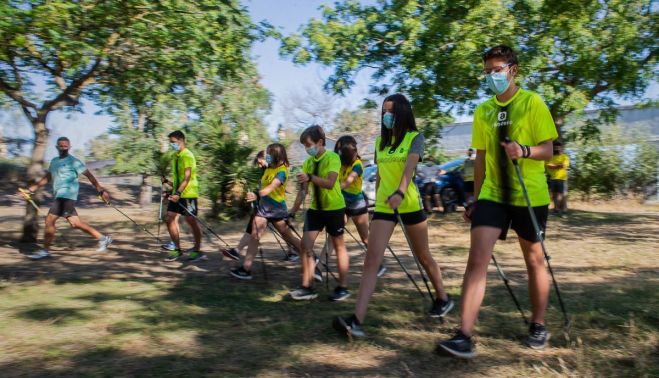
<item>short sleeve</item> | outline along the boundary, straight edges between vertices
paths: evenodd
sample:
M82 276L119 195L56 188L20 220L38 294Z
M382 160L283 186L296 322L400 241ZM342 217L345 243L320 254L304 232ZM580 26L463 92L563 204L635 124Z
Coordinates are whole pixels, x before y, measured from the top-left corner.
M307 174L312 174L313 172L312 166L313 164L311 160L309 158L305 160L303 164L303 172Z
M358 173L357 174L358 176L362 176L363 174L363 165L360 163L356 163L352 168L352 172Z
M329 156L328 165L328 173L332 172L336 172L337 174L340 172L341 164L340 159L338 155L334 153L333 153Z
M190 154L182 154L180 158L179 158L181 165L182 170L189 168L193 168L194 164L194 157Z
M532 103L533 109L532 113L533 117L530 124L534 125L534 131L533 140L535 146L543 142L549 140L554 140L558 138L557 130L549 109L540 96L537 94L533 96Z
M76 158L73 163L75 171L79 175L87 169L84 163L80 160Z
M275 179L279 180L282 184L286 182L287 177L286 176L286 172L284 171L280 171L275 175Z
M472 128L472 140L471 144L474 149L479 150L486 150L486 142L483 133L483 129L485 121L482 117L482 111L480 107L475 110L474 117Z
M420 158L419 161L422 161L424 156L424 152L425 138L420 132L413 140L410 147L409 153L411 153L418 154Z

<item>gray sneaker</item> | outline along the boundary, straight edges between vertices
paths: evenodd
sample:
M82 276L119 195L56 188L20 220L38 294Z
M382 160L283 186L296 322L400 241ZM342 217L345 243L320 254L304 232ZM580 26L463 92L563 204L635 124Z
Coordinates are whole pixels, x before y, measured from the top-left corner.
M313 288L309 287L309 288L305 287L301 287L299 288L294 290L290 292L290 295L292 299L297 300L311 300L317 298L318 294L317 293Z
M548 344L551 334L547 331L545 326L537 323L531 323L529 330L529 334L526 340L526 345L533 349L544 349Z
M333 324L333 328L342 334L345 334L350 337L362 338L366 336L361 325L355 316L352 315L348 317L344 317L338 316L334 319Z
M379 268L377 273L377 277L382 277L385 273L387 269L385 265L383 264L381 264Z
M108 247L113 241L113 239L108 235L104 236L102 236L100 240L98 242L98 247L96 251L98 252L102 252L106 251Z
M51 257L50 253L46 250L44 249L42 249L30 255L27 255L28 258L32 260L38 260L46 258Z

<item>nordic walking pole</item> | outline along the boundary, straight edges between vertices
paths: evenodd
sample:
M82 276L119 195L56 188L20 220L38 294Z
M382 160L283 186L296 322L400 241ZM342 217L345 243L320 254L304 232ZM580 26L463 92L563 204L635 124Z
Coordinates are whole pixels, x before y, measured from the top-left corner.
M288 258L288 254L281 241L278 235L279 235L270 223L269 222L267 226L270 231L271 231L280 247L286 258L287 256ZM284 237L282 236L281 236L282 238ZM284 242L286 242L285 239Z
M18 190L21 194L25 201L26 201L35 209L38 216L42 215L41 214L38 206L34 201L31 196L33 193L26 189L20 188L18 188ZM66 237L63 232L60 232L60 236L61 236L65 243L69 245L69 248L73 248L75 247Z
M397 209L394 209L394 212L399 224L400 224L403 233L410 249L415 262L422 278L429 294L430 299L433 301L434 297L428 283L428 280L418 259L415 251L408 234L404 224L403 225L402 219Z
M161 243L161 239L152 233L142 225L141 225L115 206L111 204L110 203L110 202L105 200L105 199L101 194L97 197L102 200L106 205L114 209L128 219L137 226L139 227L148 234L157 240L158 243Z
M161 180L160 202L159 209L158 225L157 232L157 239L160 240L159 236L161 227L162 220L163 206L164 196L163 198L164 190L164 184Z
M330 270L328 265L321 260L323 259L318 259L319 262L321 266L325 267L327 272L332 276L336 282L339 282L338 278L334 275L334 273ZM292 231L301 241L302 243L302 238L298 232L289 221L288 218L285 222ZM319 258L314 253L314 259L315 259ZM321 272L320 270L321 274L322 276L322 270Z
M179 202L177 202L178 205L185 210L188 215L192 217L198 222L209 232L222 242L226 245L225 246L230 248L230 245L222 238L216 233L212 230L209 225L193 214L184 206Z
M414 279L409 272L402 263L402 262L394 252L388 244L387 248L393 256L407 276L414 285L421 295L423 299L425 299L425 295ZM366 252L366 248L348 229L344 229L352 239L360 245L362 249Z
M547 265L549 271L552 278L553 285L564 317L564 327L569 329L570 321L561 296L559 287L554 275L550 262L551 257L549 255L544 244L544 236L542 231L540 228L528 194L521 172L521 170L516 159L512 160L527 206L533 227L536 233L537 238L540 242L541 246ZM506 137L504 142L509 143L511 142L510 138Z
M520 313L522 317L525 324L528 325L528 321L517 299L513 292L511 287L509 285L509 281L506 275L505 275L493 254L492 255L492 260L496 268L499 275L503 281L516 306Z

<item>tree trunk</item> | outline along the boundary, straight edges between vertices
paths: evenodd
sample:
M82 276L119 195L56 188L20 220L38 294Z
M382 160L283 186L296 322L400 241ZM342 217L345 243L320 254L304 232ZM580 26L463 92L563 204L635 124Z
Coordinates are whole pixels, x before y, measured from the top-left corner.
M44 171L43 167L49 132L46 127L46 114L30 120L35 132L34 146L31 157L30 164L27 171L27 181L28 185L35 183L44 176ZM26 209L23 226L23 235L21 241L33 243L37 241L39 226L39 218L37 212L31 205L26 203ZM43 191L39 190L33 197L34 200L39 206L43 200Z
M139 202L140 207L147 207L151 205L152 201L152 187L149 181L149 175L143 172L142 177L142 182L140 187Z

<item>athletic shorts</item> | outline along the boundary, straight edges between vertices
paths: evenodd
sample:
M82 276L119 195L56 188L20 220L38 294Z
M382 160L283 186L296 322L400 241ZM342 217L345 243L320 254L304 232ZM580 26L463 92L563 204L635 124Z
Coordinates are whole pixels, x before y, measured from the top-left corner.
M78 216L75 206L76 201L71 199L63 198L55 198L51 207L48 213L55 215L59 217L63 217L67 218L71 216Z
M420 210L419 211L408 213L400 213L401 219L404 225L414 225L422 222L427 219L424 211ZM373 216L372 220L384 220L396 223L399 222L395 214L391 213L375 212Z
M369 207L365 206L361 208L358 208L354 209L345 207L345 214L349 217L356 216L368 213L368 208Z
M190 214L181 206L185 206L192 215L197 216L198 210L197 198L180 198L178 202L168 201L167 212L172 212L187 216Z
M329 235L334 236L343 236L345 223L345 208L335 210L322 210L308 209L305 215L304 230L305 232L310 231L321 231L326 228Z
M528 241L535 242L539 241L533 226L529 212L527 207L506 205L492 201L486 200L478 200L474 205L471 222L471 229L481 226L488 226L501 229L500 240L505 240L507 235L508 229L511 228L517 233L518 237ZM548 215L548 205L533 207L534 212L540 228L544 234Z
M251 215L245 230L245 233L250 234L251 234L253 229L252 227L253 225L254 215ZM286 218L279 218L267 217L263 217L266 218L269 223L273 223L277 222L288 219Z
M549 180L549 186L552 193L564 193L566 188L565 181L566 180Z
M464 184L464 191L468 193L473 193L474 191L474 181L465 181Z

